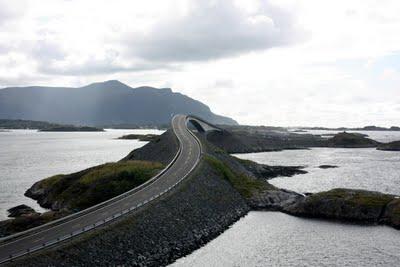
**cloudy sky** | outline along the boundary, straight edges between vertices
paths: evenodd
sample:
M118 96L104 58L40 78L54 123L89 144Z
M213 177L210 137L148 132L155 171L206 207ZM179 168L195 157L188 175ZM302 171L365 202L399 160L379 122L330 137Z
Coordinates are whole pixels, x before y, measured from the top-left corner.
M387 126L400 124L400 0L304 0L245 0L241 1L215 0L149 0L143 1L121 0L39 0L0 0L0 87L36 85L63 86L79 86L98 81L117 79L131 86L169 87L208 104L214 112L232 117L244 124L291 125L358 126L372 124Z

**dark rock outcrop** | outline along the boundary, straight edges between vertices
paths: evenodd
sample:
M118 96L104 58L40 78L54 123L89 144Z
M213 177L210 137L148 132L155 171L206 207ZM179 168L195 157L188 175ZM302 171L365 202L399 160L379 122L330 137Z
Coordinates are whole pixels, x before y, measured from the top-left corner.
M349 148L362 148L377 147L380 143L374 140L365 137L361 135L352 133L343 132L335 135L331 138L327 140L327 145L328 147Z
M9 213L8 217L13 217L28 216L36 214L38 214L34 209L26 205L22 204L14 207L7 210Z
M400 151L400 141L396 141L392 142L383 144L380 144L377 148L377 150L388 151Z
M149 142L150 141L157 140L159 137L159 135L153 134L127 134L129 135L124 135L120 137L116 138L118 139L127 140L134 140L136 139L140 141L145 141Z
M287 207L295 204L299 201L304 198L304 196L295 192L283 189L273 189L269 190L266 190L262 192L255 194L247 200L250 207L254 210L279 211L281 211Z
M334 168L338 168L338 166L334 165L329 165L326 164L318 166L318 168L325 169Z
M284 207L284 211L292 215L315 218L321 218L339 220L363 223L384 223L399 227L400 217L400 202L395 196L372 191L349 189L334 189L329 191L312 194L304 197L292 204Z
M252 173L255 177L268 180L277 177L282 176L289 177L300 174L304 174L308 172L304 170L303 171L304 166L272 166L264 164L260 164L249 160L238 159L243 166Z

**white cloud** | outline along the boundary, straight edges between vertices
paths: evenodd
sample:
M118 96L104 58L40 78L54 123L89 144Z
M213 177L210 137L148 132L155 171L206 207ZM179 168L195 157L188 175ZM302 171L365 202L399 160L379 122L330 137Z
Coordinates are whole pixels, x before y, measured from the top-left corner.
M384 125L399 124L400 113L397 100L400 87L400 65L383 59L399 57L400 37L400 18L398 14L400 3L396 0L339 0L334 2L315 0L302 1L288 0L237 0L233 1L215 0L174 0L164 1L154 0L140 1L118 0L116 4L105 0L69 1L57 0L25 1L0 0L0 86L35 84L77 86L96 81L118 79L133 86L147 85L163 87L167 86L185 93L210 105L213 111L231 116L245 124L304 125L358 125L375 123Z

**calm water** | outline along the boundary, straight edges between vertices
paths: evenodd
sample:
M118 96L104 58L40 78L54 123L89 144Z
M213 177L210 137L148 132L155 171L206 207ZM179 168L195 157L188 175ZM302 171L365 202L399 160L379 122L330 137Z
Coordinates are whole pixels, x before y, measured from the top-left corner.
M6 210L9 208L19 204L26 204L38 210L42 210L35 201L23 196L24 193L33 183L46 177L61 173L68 173L78 171L88 167L112 161L116 161L127 155L130 151L147 143L134 140L116 140L116 138L129 133L154 133L159 134L163 131L151 130L108 130L104 132L38 132L35 130L13 130L9 132L0 132L0 220L6 218L7 214Z
M362 226L299 218L276 212L250 212L247 216L236 223L228 230L202 248L187 256L178 260L173 266L358 266L400 266L400 231L384 226ZM345 149L317 148L310 150L293 150L278 152L243 154L235 155L241 158L253 160L257 162L273 165L305 165L308 174L272 179L271 183L277 186L301 192L314 192L339 187L347 187L368 189L391 193L400 194L400 153L380 151L373 149ZM383 142L400 140L400 132L364 132L374 139ZM322 164L339 165L334 169L321 169L317 167ZM314 132L315 134L326 133L325 131Z
M372 148L354 149L330 148L314 148L310 150L290 150L278 152L257 153L236 155L241 158L249 159L258 162L273 165L303 165L308 173L291 177L281 177L270 180L269 182L277 187L284 188L300 192L316 192L340 187L366 189L396 194L400 194L400 152L380 151ZM339 168L325 169L320 169L319 166L324 164L335 165Z
M389 227L381 226L363 226L335 223L324 221L303 219L276 212L251 212L222 234L202 248L188 256L180 259L171 266L213 266L217 267L230 266L358 266L399 266L400 260L400 232Z

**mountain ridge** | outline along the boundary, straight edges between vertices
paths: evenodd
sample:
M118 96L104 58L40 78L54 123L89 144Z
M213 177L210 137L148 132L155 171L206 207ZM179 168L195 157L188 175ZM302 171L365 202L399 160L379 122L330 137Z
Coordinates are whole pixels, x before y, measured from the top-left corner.
M0 119L17 119L47 121L56 123L71 124L100 125L125 124L148 125L168 124L172 115L180 113L197 115L216 124L238 124L234 119L214 114L208 106L201 102L178 92L173 92L171 88L159 88L144 86L134 88L116 80L103 81L80 87L48 87L40 86L18 87L11 87L0 89Z

